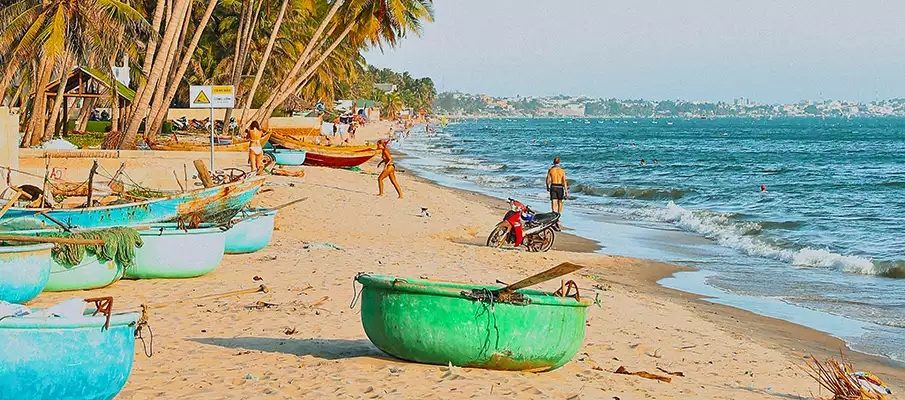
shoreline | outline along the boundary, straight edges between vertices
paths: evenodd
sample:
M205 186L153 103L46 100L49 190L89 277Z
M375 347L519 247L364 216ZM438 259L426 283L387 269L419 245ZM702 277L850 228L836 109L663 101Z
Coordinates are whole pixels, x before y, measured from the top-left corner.
M664 286L659 282L664 278L675 278L676 273L701 271L697 268L637 257L611 256L658 267L651 271L647 269L635 276L616 275L617 279L606 278L584 272L578 274L596 281L621 285L634 289L651 296L662 297L678 303L684 307L692 309L698 317L725 329L735 335L750 335L760 343L795 355L799 364L803 364L804 356L813 355L818 358L829 357L837 358L844 349L845 358L861 370L870 371L879 376L892 388L905 388L905 363L883 356L870 354L850 348L844 340L822 331L779 318L766 316L738 307L707 301L711 297ZM472 198L504 213L506 209L504 200L491 195L465 189L446 186L435 180L420 176L416 172L406 169L403 174L419 181L455 192L464 197ZM583 237L564 226L564 231L557 236L557 242L564 239L568 242L562 245L554 244L553 250L599 254L604 247L595 240ZM394 154L401 154L400 161L410 157L403 151L393 149ZM614 271L596 271L610 274Z

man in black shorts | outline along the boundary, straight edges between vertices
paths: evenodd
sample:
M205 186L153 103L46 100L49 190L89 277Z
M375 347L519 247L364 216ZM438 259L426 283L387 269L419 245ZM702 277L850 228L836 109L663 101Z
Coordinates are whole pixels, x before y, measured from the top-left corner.
M549 170L546 179L546 186L548 191L550 192L551 206L553 212L562 213L562 202L568 193L568 189L565 170L560 167L560 157L555 157L553 161L553 165Z

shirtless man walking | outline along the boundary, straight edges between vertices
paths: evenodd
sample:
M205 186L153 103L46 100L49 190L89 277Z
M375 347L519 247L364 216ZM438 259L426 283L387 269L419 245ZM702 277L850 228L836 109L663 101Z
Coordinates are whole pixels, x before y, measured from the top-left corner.
M383 180L388 177L396 190L399 198L403 198L403 194L395 176L395 169L390 151L388 147L387 140L380 140L377 144L377 149L381 151L382 161L377 165L385 164L383 170L378 177L379 192L378 196L383 196L384 192L384 185Z
M551 206L553 212L561 213L563 200L566 196L568 192L568 188L565 171L560 166L560 157L555 157L553 161L553 165L549 170L546 179L547 190L550 192Z

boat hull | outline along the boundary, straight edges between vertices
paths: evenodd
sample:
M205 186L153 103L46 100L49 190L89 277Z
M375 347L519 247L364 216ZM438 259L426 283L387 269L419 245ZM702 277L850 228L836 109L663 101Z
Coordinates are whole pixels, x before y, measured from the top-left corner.
M31 244L27 245L7 246L0 247L0 300L12 303L24 303L33 299L43 290L49 278L51 266L51 250L54 244Z
M124 268L113 260L104 262L99 260L94 256L86 253L82 262L77 265L69 266L60 264L54 260L51 260L50 277L44 289L45 292L53 292L94 289L108 286L123 278Z
M377 152L376 148L368 146L346 147L323 146L310 143L288 136L273 134L270 141L275 145L289 149L304 150L306 153L304 165L313 166L321 166L337 168L348 168L357 166L363 164L375 156Z
M180 218L201 220L212 223L225 223L243 209L263 184L265 177L255 177L246 180L188 192L131 204L75 209L36 209L12 207L0 220L0 230L19 230L38 229L58 226L44 215L35 215L42 211L72 227L91 228L100 228L129 225L138 225L162 222L174 221Z
M181 230L173 223L152 225L150 230L139 231L144 244L135 250L135 258L134 265L125 271L124 277L131 279L188 278L204 275L216 269L222 260L225 248L226 233L218 227L207 226L188 230Z
M337 168L349 168L358 166L370 160L374 156L373 154L365 155L338 156L327 154L319 154L315 152L308 152L304 161L304 165L311 166L317 166Z
M238 254L255 252L262 249L268 245L272 237L274 228L276 211L275 210L256 217L242 221L233 226L226 232L225 251L228 254ZM254 213L259 211L254 210L250 210L249 213Z
M194 143L185 143L167 142L148 145L152 150L163 151L188 151L209 152L211 147L209 143L202 144ZM244 140L235 143L225 144L215 144L214 148L215 152L246 152L249 150L250 140ZM260 140L261 145L268 142L270 134L265 134Z
M588 302L568 297L557 297L542 292L526 290L517 292L530 299L530 304L490 303L466 297L462 292L486 287L463 284L363 275L356 279L364 285L361 295L361 320L367 336L382 351L399 358L422 363L504 370L549 371L564 365L576 354L583 340Z
M274 149L273 154L277 165L295 166L299 166L304 164L306 157L306 151L298 150Z
M134 335L138 312L111 316L109 329L104 329L105 317L101 315L78 318L57 318L21 317L0 319L0 398L21 400L60 399L97 400L114 398L124 386L130 374L133 361L135 341Z

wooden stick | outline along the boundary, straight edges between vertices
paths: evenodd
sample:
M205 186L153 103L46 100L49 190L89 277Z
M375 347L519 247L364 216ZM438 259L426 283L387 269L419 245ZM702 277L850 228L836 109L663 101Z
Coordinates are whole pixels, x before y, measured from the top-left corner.
M212 179L208 170L203 160L194 160L193 163L198 173L199 178L204 186L205 187L210 187L214 186Z
M73 244L94 245L103 245L107 242L104 240L68 238L58 237L25 236L15 235L0 235L0 241L36 242L41 243Z
M564 262L554 267L542 272L509 285L499 290L500 293L510 293L516 290L532 286L568 274L583 268L584 266L566 262Z
M186 190L182 183L179 179L177 174L175 170L173 170L173 173L174 177L182 192L184 193Z
M86 207L92 207L93 187L94 176L96 173L98 166L97 160L94 160L93 164L89 173L88 181L87 196Z
M11 198L6 205L5 204L1 210L0 208L0 218L4 215L23 194L26 194L22 190L17 187L12 187L16 192Z
M241 218L237 220L227 222L220 225L223 225L236 224L240 222L260 216L270 212L274 211L293 205L300 202L307 200L308 197L303 197L280 205L272 208L262 210Z
M59 226L67 232L71 232L71 227L67 224L50 215L49 215L47 211L42 211L38 213L37 212L36 216L39 215L44 217L51 221Z

